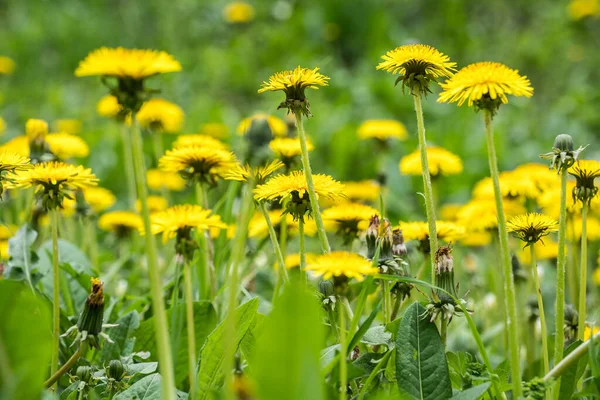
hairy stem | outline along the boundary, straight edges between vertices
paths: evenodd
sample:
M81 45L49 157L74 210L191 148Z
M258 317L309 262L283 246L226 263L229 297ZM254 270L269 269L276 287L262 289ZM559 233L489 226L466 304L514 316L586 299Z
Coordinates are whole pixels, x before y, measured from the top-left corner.
M136 196L136 182L134 169L131 152L131 148L132 143L130 133L128 128L126 124L122 122L121 127L121 132L123 148L123 156L125 168L125 172L128 191L128 203L130 210L135 210Z
M542 342L543 368L544 375L548 373L549 369L549 360L547 338L547 331L545 315L540 281L537 268L534 244L530 244L530 248L531 268L533 275L540 319Z
M44 382L44 387L48 388L55 384L60 378L63 375L70 370L80 357L84 354L86 345L85 342L81 342L77 350L62 367L55 372L53 374L48 380Z
M587 222L588 204L585 200L582 207L582 215L581 247L580 266L579 303L578 310L578 335L579 339L583 340L585 331L586 311L587 278Z
M339 324L340 356L339 362L340 372L340 394L339 396L340 400L347 400L347 351L346 334L345 307L339 307L338 310Z
M57 372L58 366L58 359L60 340L60 278L59 259L58 236L58 210L55 208L50 211L51 225L52 247L53 288L53 342L53 348L51 366L51 374L53 375Z
M264 202L260 202L260 208L263 215L267 224L269 234L272 245L277 258L278 266L277 271L278 277L278 281L282 277L287 283L288 279L288 275L287 270L285 266L285 260L280 246L277 237L274 227L271 221ZM286 215L282 218L285 219Z
M193 293L191 273L191 267L188 261L184 261L183 269L184 281L184 286L186 309L186 318L188 342L188 373L190 389L190 398L194 400L196 392L196 365L197 357L196 346L193 301ZM185 257L182 255L177 255L177 257Z
M556 303L555 335L554 360L554 365L557 365L563 357L564 343L564 319L565 297L565 272L566 256L565 252L566 238L566 204L567 170L561 170L561 190L560 205L559 228L558 254L557 265Z

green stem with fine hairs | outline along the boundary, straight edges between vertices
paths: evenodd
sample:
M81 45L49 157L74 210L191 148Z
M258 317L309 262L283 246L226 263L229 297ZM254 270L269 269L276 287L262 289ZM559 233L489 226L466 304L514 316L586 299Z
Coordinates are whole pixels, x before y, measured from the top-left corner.
M424 188L424 193L429 232L431 267L431 282L435 283L435 256L438 246L438 242L436 226L436 217L431 180L431 176L429 172L427 152L426 133L424 124L421 94L413 94L415 111L417 120L418 136Z
M267 224L268 231L273 248L276 255L279 266L277 272L279 280L281 275L285 281L288 282L288 275L287 270L285 264L285 260L281 248L277 239L277 235L264 203L265 202L260 202L260 208L263 215ZM284 215L284 220L287 215Z
M587 277L587 215L589 206L587 200L584 200L583 203L581 216L582 216L581 246L580 267L579 301L578 312L578 335L579 339L583 340L585 331L586 311Z
M131 129L131 151L138 196L141 205L145 236L144 234L150 285L150 292L154 317L154 324L160 372L162 377L162 400L175 400L175 384L173 364L169 338L167 319L162 294L162 284L157 259L157 252L155 239L151 232L150 214L147 200L146 171L144 158L142 138L135 119L135 114L133 114Z
M553 368L544 378L544 381L547 383L552 380L557 380L563 373L567 371L572 370L574 362L575 363L588 352L592 340L596 343L600 338L600 333L598 333L583 343L576 348L557 364Z
M191 267L189 263L183 255L176 255L176 257L180 257L184 259L183 265L184 285L184 289L186 308L186 314L188 354L188 374L190 389L190 398L194 399L196 395L196 363L197 359L195 330L193 300L193 293L191 273Z
M492 127L492 116L490 110L484 110L484 117L490 172L493 183L497 215L501 258L501 264L503 275L505 298L506 321L510 354L510 361L513 392L513 397L516 398L522 394L521 381L520 356L519 353L520 348L518 330L517 307L515 290L506 224L506 220L503 206L502 195L500 190L498 165Z
M346 331L346 325L345 316L346 312L345 307L338 307L339 326L340 356L339 360L340 376L340 387L339 400L347 400L347 354Z
M556 365L563 359L564 343L564 319L565 297L565 273L566 255L565 251L566 241L566 232L567 226L566 219L567 171L563 169L560 171L561 177L561 192L560 205L559 228L558 253L557 264L556 307L554 359L554 365Z
M535 252L534 248L535 244L531 244L530 247L531 269L533 274L538 305L541 329L542 343L543 367L543 371L544 375L548 373L549 369L549 361L547 337L547 331L545 315L542 296L540 280L538 274Z
M199 243L199 249L201 253L200 258L198 275L200 279L199 288L200 300L210 300L211 290L215 283L212 277L211 265L209 253L209 244L205 232L198 230L197 235ZM207 197L203 186L200 182L195 185L196 201L202 207L208 210L207 203Z
M304 272L305 272L306 263L305 242L304 227L304 223L302 218L299 218L298 222L299 240L299 244L300 266L300 270Z
M44 387L48 388L55 384L59 380L61 376L68 372L81 356L84 355L86 348L86 341L81 341L79 346L77 350L61 368L55 372L53 374L48 380L44 382Z
M53 279L53 334L52 338L53 348L51 366L51 374L54 376L58 369L58 358L60 342L60 280L58 234L58 224L59 222L58 209L54 207L50 212L50 219L52 242L52 257Z
M136 196L136 182L134 168L133 163L133 159L130 152L132 143L130 133L128 128L126 124L122 122L121 127L121 132L123 148L123 154L128 192L128 205L130 210L135 210Z
M294 113L296 120L297 129L301 147L301 158L311 206L313 212L312 215L315 221L317 227L317 231L323 253L330 253L330 247L321 214L319 205L315 190L309 157L306 136L303 125L302 116L299 111Z

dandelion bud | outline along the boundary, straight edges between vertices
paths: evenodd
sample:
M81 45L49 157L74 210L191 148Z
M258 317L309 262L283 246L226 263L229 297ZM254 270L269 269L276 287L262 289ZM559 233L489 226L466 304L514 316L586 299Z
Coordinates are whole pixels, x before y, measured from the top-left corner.
M573 165L577 160L580 153L588 146L580 147L576 150L574 150L574 144L571 136L567 134L561 134L556 137L552 152L541 154L540 157L551 161L550 169L556 169L559 173L564 170L565 171Z
M92 278L92 290L86 301L85 307L80 316L77 326L79 331L82 332L86 331L88 336L97 336L102 330L104 307L103 283L97 278Z
M393 232L393 241L392 252L394 256L402 257L406 255L407 253L407 249L405 244L404 243L404 239L403 234L401 229L394 229Z
M574 306L570 304L566 304L564 312L564 331L566 340L570 340L576 338L578 333L578 319L579 315L577 311Z
M79 366L76 371L76 375L79 380L86 383L90 383L91 381L93 376L92 371L92 367L88 366Z
M380 226L380 233L381 249L379 259L381 261L393 260L393 236L391 223L386 219L384 219L382 228Z
M543 378L536 377L529 381L523 383L523 394L525 399L542 399L546 398L546 393L550 386L553 382L549 380L548 381Z
M567 134L559 134L555 139L554 145L553 147L560 150L565 152L569 151L573 151L574 147L574 145L573 140L571 136Z
M379 216L376 214L371 217L370 224L368 228L366 233L367 253L367 258L372 259L375 255L377 248L377 242L380 224Z
M447 293L451 294L452 296L457 297L454 282L454 273L452 252L452 248L449 246L442 246L436 251L435 258L435 278L436 286L444 290L437 290L436 294L442 302L447 302L454 303L454 300Z
M106 371L108 377L117 381L121 381L125 375L126 373L126 369L120 360L110 360L108 367Z
M319 283L319 291L323 296L328 297L334 295L334 288L333 283L329 280L324 280Z

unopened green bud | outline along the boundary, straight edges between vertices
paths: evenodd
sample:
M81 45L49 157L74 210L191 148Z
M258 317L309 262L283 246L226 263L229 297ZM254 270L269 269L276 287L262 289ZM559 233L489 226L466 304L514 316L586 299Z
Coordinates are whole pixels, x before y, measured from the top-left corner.
M109 363L107 370L107 376L117 381L121 381L125 375L126 373L126 369L123 364L120 360L111 360Z
M437 291L437 295L443 303L446 302L453 304L455 303L453 298L446 293L448 293L457 298L456 292L456 288L454 284L454 273L453 264L452 249L449 245L439 247L436 252L435 257L436 266L435 267L435 280L436 286L442 289Z
M322 280L319 284L319 292L325 297L327 297L331 296L335 294L334 290L334 286L332 282L329 280Z
M375 255L377 248L377 243L378 235L380 224L380 220L378 215L373 215L370 220L370 223L366 233L367 253L367 259L373 259Z
M76 375L79 380L83 382L90 383L93 376L92 371L92 367L88 366L79 366L76 371Z
M103 284L98 278L92 278L92 290L86 301L86 303L78 321L77 327L80 332L86 331L88 335L95 336L99 334L102 330L103 315L104 311L104 305Z
M564 311L564 330L567 341L573 339L577 337L578 329L578 321L579 315L577 311L574 306L570 304L566 304Z
M559 134L555 139L554 145L553 147L558 149L563 152L572 151L574 150L574 145L573 140L571 136L567 134Z

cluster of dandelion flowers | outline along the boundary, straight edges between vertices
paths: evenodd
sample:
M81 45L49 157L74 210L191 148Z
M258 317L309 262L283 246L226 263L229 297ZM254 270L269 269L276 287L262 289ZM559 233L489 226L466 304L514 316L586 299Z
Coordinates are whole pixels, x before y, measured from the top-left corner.
M358 127L357 134L360 139L368 139L373 138L381 141L385 141L389 139L406 140L408 137L408 133L406 127L401 122L394 120L366 120Z
M254 126L261 125L266 125L269 129L273 137L285 137L288 131L287 123L281 119L274 116L262 113L258 113L246 118L241 121L236 130L238 135L243 136L247 134Z
M552 218L539 213L528 213L526 214L518 215L507 222L507 228L514 236L527 243L532 244L540 241L542 237L549 235L550 233L558 231L558 222Z
M104 214L98 219L98 225L102 230L115 233L119 237L125 236L133 231L139 231L143 226L143 221L140 215L129 211L112 211Z
M216 148L222 150L228 150L228 146L223 142L216 138L212 136L201 134L188 134L184 135L179 135L173 144L173 148L187 147L191 147L195 146L200 147Z
M429 172L432 177L436 177L440 175L453 175L462 173L463 169L463 163L460 157L440 147L432 146L427 148L427 155ZM403 157L400 161L399 168L402 174L407 175L415 175L420 176L423 174L420 153L418 149L408 155Z
M155 132L166 133L176 133L181 130L184 120L184 111L177 105L164 99L156 98L144 102L140 109L136 114L136 118L141 127Z
M91 170L82 166L76 166L57 161L36 164L33 168L17 173L13 179L12 185L16 188L20 188L35 187L37 194L42 197L43 206L46 210L61 207L64 197L69 197L73 191L97 185L98 180Z
M339 233L349 240L357 236L359 231L363 231L367 229L370 220L374 215L378 215L379 211L370 206L359 203L351 203L346 202L326 209L322 213L322 217L326 228Z
M326 280L333 277L338 279L340 278L355 279L358 281L363 281L365 276L378 274L379 269L372 266L371 262L358 254L342 251L333 251L333 252L316 257L313 262L307 265L306 270L311 271L317 276L321 276Z
M268 82L264 81L257 93L262 93L268 91L284 91L286 95L286 100L280 104L278 108L287 108L289 112L295 113L299 112L307 117L311 115L309 110L310 106L304 92L306 88L317 89L321 86L327 86L328 82L330 78L318 72L320 68L308 69L299 66L293 70L279 72L270 77Z
M590 206L591 201L598 193L598 188L593 181L598 177L600 177L600 162L595 160L578 160L573 166L568 169L568 173L576 178L576 184L573 190L573 198L578 199L583 202L587 202Z
M263 184L268 176L269 176L284 166L284 164L279 160L274 160L268 164L259 166L254 168L249 165L242 166L238 164L231 168L224 176L224 179L245 182L252 180L258 184Z
M164 243L171 238L175 237L179 234L189 232L192 228L206 230L212 228L219 228L226 229L227 225L222 222L220 216L212 214L211 209L205 209L198 205L192 205L186 204L184 205L177 205L169 208L161 212L154 213L151 217L151 228L152 234L162 234Z
M494 114L500 105L508 103L507 95L530 97L534 94L528 77L519 75L518 71L496 62L479 62L463 68L441 85L443 92L439 95L438 102L443 103L450 103L457 102L459 107L467 102L468 106L475 106L476 110L485 109Z
M168 172L177 172L186 180L191 182L215 184L218 178L224 177L232 168L236 166L236 160L234 154L228 151L212 148L193 146L168 150L165 155L159 159L159 168Z
M420 44L402 45L382 56L383 61L378 64L377 69L386 71L395 74L399 74L395 84L402 82L402 88L407 87L411 90L413 94L425 94L430 92L429 85L430 81L437 82L438 78L451 77L455 70L456 63L451 61L449 57L431 46Z
M186 181L176 172L169 172L163 171L159 169L149 169L146 174L147 184L149 188L153 190L158 191L162 190L163 188L172 191L182 191L186 186Z

